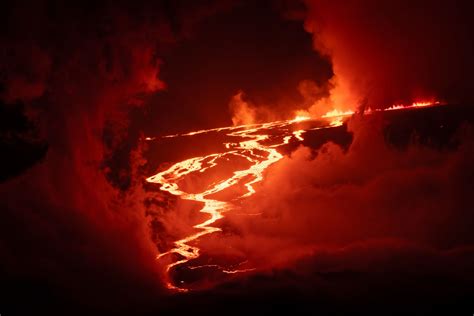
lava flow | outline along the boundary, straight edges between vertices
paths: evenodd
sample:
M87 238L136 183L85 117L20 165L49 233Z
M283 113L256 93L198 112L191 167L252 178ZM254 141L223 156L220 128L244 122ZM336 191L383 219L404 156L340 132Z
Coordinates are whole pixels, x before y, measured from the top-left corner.
M201 250L195 242L202 237L223 230L213 225L219 220L223 218L225 213L237 209L236 202L255 193L254 185L263 180L265 170L284 156L276 149L291 142L289 141L300 142L304 140L303 134L310 130L328 128L341 125L344 117L352 115L353 111L331 111L324 115L316 126L308 127L300 123L311 120L309 116L298 116L294 119L267 123L236 126L195 131L190 133L170 135L162 138L185 137L214 132L224 132L228 137L240 140L236 142L224 142L222 152L192 158L176 163L166 170L160 172L146 179L150 183L160 184L160 189L183 199L201 203L202 207L199 212L208 214L208 219L194 226L194 233L174 242L174 247L168 251L158 255L156 259L161 260L165 257L175 254L170 263L166 265L165 274L167 279L166 284L169 289L186 292L189 288L177 286L170 276L170 270L177 266L187 264L187 268L191 270L206 268L212 268L226 274L231 274L252 271L255 267L249 266L246 260L230 267L213 264L196 265L191 266L191 261L200 257ZM251 164L248 168L234 171L231 176L225 179L211 184L201 192L195 193L187 192L177 184L192 173L203 173L217 166L222 162L232 160L237 158L244 159ZM210 198L215 194L237 185L245 187L245 191L231 199L224 199ZM405 106L393 106L386 110L397 110L439 104L439 102L423 102ZM368 109L367 114L376 112ZM147 137L147 141L155 139Z
M228 151L205 156L192 158L176 163L168 169L148 178L148 182L160 184L161 190L166 191L183 199L200 202L204 205L199 211L208 214L211 218L193 227L199 231L174 243L175 247L167 252L160 254L158 259L173 253L179 254L183 258L170 264L166 268L166 272L178 265L183 264L198 257L200 249L196 246L191 245L193 241L205 235L222 230L211 225L222 218L224 213L235 208L232 201L224 201L208 198L208 196L222 191L243 181L247 191L233 200L247 197L255 193L254 185L262 180L264 170L284 156L274 148L288 143L292 137L298 140L304 140L301 136L302 130L291 132L288 127L292 124L310 119L307 117L298 117L294 119L261 124L247 125L198 131L181 135L172 135L167 137L189 136L216 131L227 131L227 136L239 138L243 140L236 143L226 143L222 144ZM232 176L211 186L201 193L188 193L181 190L177 183L189 174L196 172L204 172L209 169L215 167L220 159L228 159L234 157L243 157L251 163L249 168L233 172ZM264 145L263 141L269 140L271 135L263 133L267 130L282 130L282 134L278 136L279 140L271 145ZM228 269L214 265L214 267L220 268L223 273L232 273L245 272L253 269ZM167 285L169 289L185 290L174 285L168 280Z

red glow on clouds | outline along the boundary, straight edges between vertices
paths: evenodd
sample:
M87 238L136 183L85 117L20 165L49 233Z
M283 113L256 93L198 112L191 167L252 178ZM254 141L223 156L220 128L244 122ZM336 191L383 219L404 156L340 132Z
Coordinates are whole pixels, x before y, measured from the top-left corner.
M421 0L411 1L391 1L383 3L374 0L354 1L340 1L306 0L308 11L305 20L305 29L313 34L315 48L330 58L334 73L330 94L327 100L320 101L338 105L341 110L354 110L359 107L374 106L384 108L393 104L404 103L416 97L428 98L434 95L452 102L469 99L463 78L473 71L473 63L466 58L471 53L473 48L463 21L468 18L462 12L466 9L463 4L450 5L446 2Z

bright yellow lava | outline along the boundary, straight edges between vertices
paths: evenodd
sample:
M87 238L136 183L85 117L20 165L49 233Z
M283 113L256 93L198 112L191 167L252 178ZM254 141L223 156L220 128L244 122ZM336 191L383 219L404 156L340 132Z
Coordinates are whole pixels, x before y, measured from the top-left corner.
M176 163L166 170L160 172L146 179L148 182L160 185L160 189L185 200L200 202L204 206L198 211L208 214L208 219L194 226L197 232L174 242L174 247L168 251L158 255L156 259L160 259L171 254L179 254L180 258L167 265L165 271L168 279L166 284L169 289L180 291L187 291L187 288L175 286L168 276L171 268L188 262L200 256L200 249L194 241L206 235L221 231L218 227L212 226L215 222L224 217L224 213L236 208L232 202L209 198L209 196L222 191L237 184L243 184L247 191L235 199L241 199L252 195L256 192L253 186L263 180L263 173L270 166L284 157L275 148L289 143L291 139L298 141L304 141L303 134L307 131L302 129L291 132L290 125L312 119L306 115L298 115L294 119L267 123L216 128L166 136L163 138L170 138L182 136L189 136L212 132L218 132L225 131L227 136L242 140L235 143L223 143L227 151L199 157L195 157ZM252 164L246 169L234 171L231 177L213 184L200 193L189 193L182 190L178 184L185 177L196 172L202 173L209 169L216 167L221 159L228 159L236 156L243 157ZM352 115L354 111L342 111L334 110L323 115L322 119L327 120L328 124L323 127L311 128L311 130L342 125L344 117ZM194 269L209 267L220 269L222 273L230 274L247 272L255 269L251 268L239 268L231 270L217 265L201 265L187 268ZM394 110L438 104L440 102L418 102L408 106L395 105L385 110ZM280 130L277 134L268 134L270 130ZM147 136L146 140L156 139ZM366 113L374 112L369 109ZM270 139L272 144L267 146Z
M200 237L222 230L211 225L222 218L224 213L234 208L232 202L208 198L208 196L222 191L245 180L246 192L237 198L244 198L256 193L253 185L263 180L263 172L270 166L284 157L274 148L288 143L292 137L301 141L303 130L296 131L292 134L278 135L282 139L277 144L265 145L261 143L271 138L265 131L273 129L282 129L298 121L306 120L310 118L298 118L297 121L291 120L273 122L269 123L201 130L181 135L172 135L167 137L188 136L216 131L227 131L227 136L238 137L243 140L237 143L224 143L225 147L231 151L192 158L176 163L166 170L147 178L148 182L159 184L161 190L166 191L185 200L200 201L203 205L200 212L209 214L209 219L193 227L199 231L174 242L174 248L157 256L158 259L173 253L178 254L183 258L166 265L166 273L174 267L199 257L200 249L192 243ZM216 166L219 159L226 158L232 155L242 156L253 164L247 169L235 171L232 176L211 186L201 193L188 193L181 190L177 183L186 176L194 172L203 172ZM250 271L254 269L240 269L230 270L222 268L222 272L229 274ZM168 280L167 284L168 288L183 291L187 289L178 287Z

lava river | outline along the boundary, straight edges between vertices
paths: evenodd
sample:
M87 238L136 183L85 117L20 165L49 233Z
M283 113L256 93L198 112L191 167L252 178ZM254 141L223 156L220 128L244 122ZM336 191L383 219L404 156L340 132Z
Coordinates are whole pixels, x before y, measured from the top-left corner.
M229 140L236 140L222 143L221 152L191 158L175 163L167 169L147 178L147 182L159 185L160 189L183 200L197 202L202 207L198 210L205 215L204 220L193 226L192 233L179 240L174 241L172 248L158 255L156 260L161 260L165 268L166 285L170 290L185 291L194 288L170 275L177 267L184 267L188 270L202 270L204 275L211 267L214 274L217 270L221 276L252 272L255 268L245 259L235 262L225 264L215 263L211 260L207 260L205 264L198 260L203 254L198 241L205 236L223 231L215 222L224 218L226 213L239 210L239 202L255 193L255 185L263 180L265 170L270 166L283 158L283 154L279 152L279 148L290 143L297 143L304 140L304 133L310 130L314 130L334 127L342 124L344 118L354 113L333 111L326 114L319 120L312 120L307 116L298 116L294 119L258 124L227 127L196 131L184 134L169 135L157 138L147 138L147 140L170 138L190 137L196 135L211 133L224 133ZM246 161L237 165L228 177L221 178L206 185L198 192L186 188L185 183L186 178L195 175L204 176L220 165L233 160ZM438 104L440 102L428 102L424 103L415 103L409 106L396 106L386 110L396 110ZM232 195L218 194L237 186ZM369 110L365 113L374 112Z

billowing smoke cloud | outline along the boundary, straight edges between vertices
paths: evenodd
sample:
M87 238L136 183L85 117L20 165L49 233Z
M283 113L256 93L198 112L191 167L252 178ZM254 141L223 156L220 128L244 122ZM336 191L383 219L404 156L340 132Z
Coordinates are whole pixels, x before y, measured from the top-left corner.
M350 130L354 132L354 139L346 153L339 145L328 143L316 152L306 147L301 147L270 169L268 177L256 195L247 204L250 213L262 213L261 222L254 218L247 225L248 233L266 236L278 236L277 240L291 240L297 244L344 245L357 241L362 241L374 238L398 238L428 244L434 247L453 247L474 242L467 223L473 218L470 211L472 189L465 184L472 183L473 171L468 162L472 157L472 134L457 152L447 153L414 144L402 151L385 144L381 130L374 129L378 124L371 120L359 121L355 118L350 124Z
M266 122L272 121L282 117L279 111L273 111L272 108L262 104L257 105L253 103L243 91L239 91L232 97L229 103L229 109L232 116L232 124L235 125L250 124Z
M2 106L14 107L16 102L23 105L29 120L37 126L39 132L37 136L49 146L45 157L34 166L17 177L1 184L0 248L2 255L1 283L8 284L20 278L51 285L56 289L65 290L64 295L83 300L81 306L103 304L110 307L112 298L117 306L144 298L144 294L155 295L160 286L158 267L155 261L156 247L152 242L149 221L146 216L139 176L132 177L132 182L124 186L115 180L116 174L129 176L136 171L141 160L129 158L140 150L136 148L137 132L128 129L130 111L143 105L149 95L165 88L165 84L160 79L160 49L165 49L182 35L188 36L189 26L212 12L212 3L207 3L206 10L188 11L189 7L164 1L151 4L98 3L94 4L78 3L20 2L3 5L2 13L1 56L1 90ZM128 169L113 169L105 162L118 151L122 152ZM12 290L9 304L16 304L10 300L22 296ZM187 20L181 25L181 18Z
M472 20L467 2L461 1L377 1L373 0L355 1L342 1L306 0L306 4L308 9L305 24L306 31L313 33L315 49L329 57L332 63L334 72L333 87L330 91L330 97L314 104L311 112L318 112L320 107L325 107L329 102L335 109L355 109L360 106L385 107L395 104L412 102L421 99L438 98L448 102L459 102L473 100L469 82L474 69L474 64L471 57L474 51L471 32Z
M241 91L234 96L232 98L229 105L230 110L232 114L232 121L233 125L251 124L255 123L256 119L256 110L254 106L243 100L243 92Z
M163 17L156 16L128 15L128 8L58 4L49 6L41 2L27 5L19 3L9 8L8 32L2 39L3 99L7 102L22 102L30 112L35 113L30 119L35 121L43 139L48 145L48 150L43 160L22 175L1 185L2 230L1 245L7 277L30 275L33 280L44 280L69 292L80 293L89 304L94 305L107 301L107 296L97 299L98 292L105 291L112 296L119 295L120 284L135 284L141 288L157 289L152 283L159 284L153 261L154 248L149 239L149 232L138 188L123 195L107 179L107 170L100 165L126 134L128 108L141 105L144 95L163 89L164 85L159 78L159 60L154 49L159 40L168 41L173 37ZM106 124L113 127L113 136L104 143L103 135Z
M468 127L461 128L456 137L463 140L456 151L440 150L413 143L403 150L388 144L383 136L382 121L375 117L360 119L356 117L349 124L349 128L354 134L353 141L347 151L334 143L327 143L316 151L303 146L268 169L267 176L255 195L242 204L241 212L250 216L228 214L224 226L237 234L217 239L205 250L210 252L222 242L228 246L229 255L246 257L251 262L264 270L289 269L294 271L304 279L314 274L350 271L357 273L376 273L393 270L399 273L420 276L417 265L426 265L426 257L432 258L433 265L424 272L436 275L446 275L447 279L458 278L456 271L443 267L444 260L455 261L460 251L471 261L473 256L471 245L474 241L470 226L473 219L472 184L474 180L474 171L470 162L474 158L472 130ZM473 280L473 271L469 270L463 275L466 280Z

